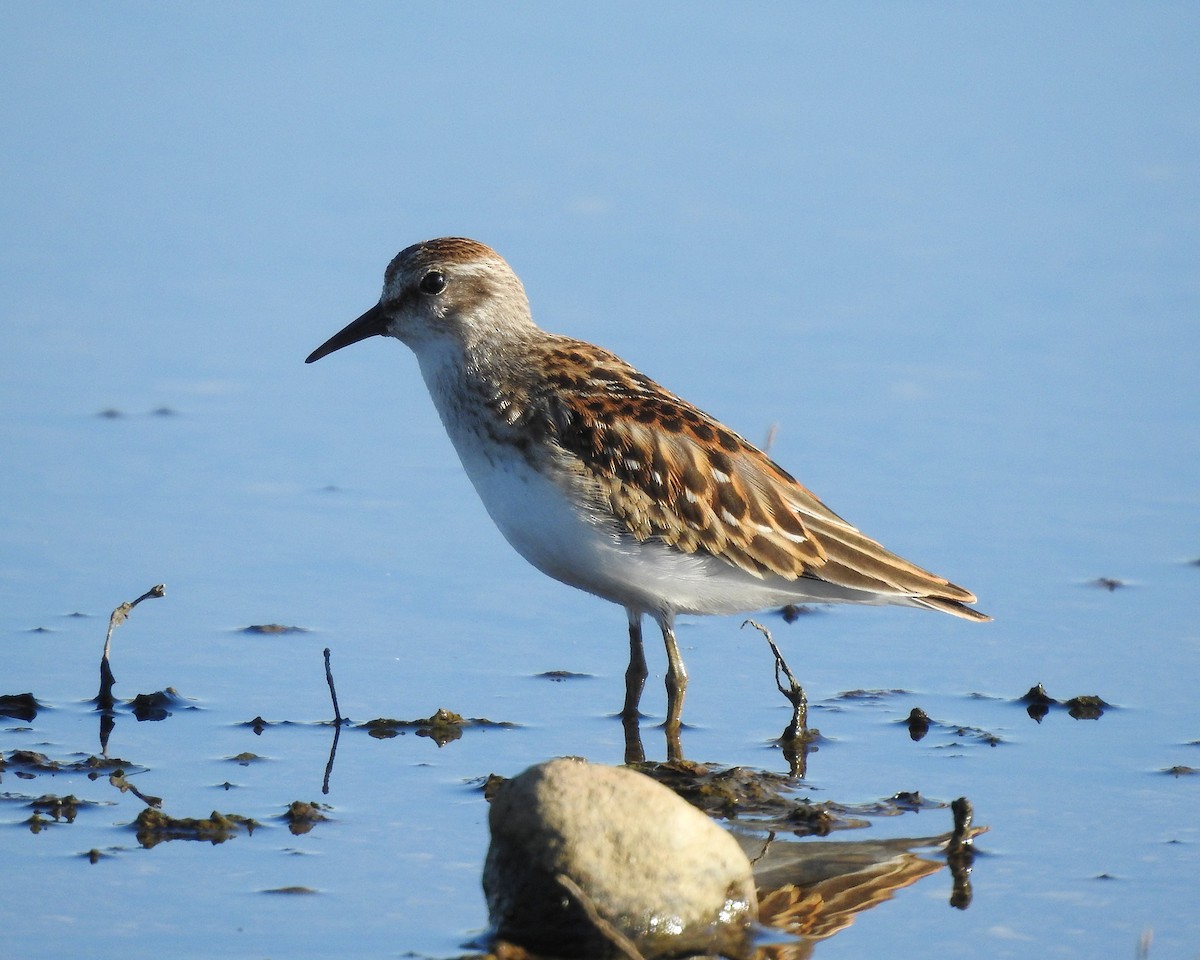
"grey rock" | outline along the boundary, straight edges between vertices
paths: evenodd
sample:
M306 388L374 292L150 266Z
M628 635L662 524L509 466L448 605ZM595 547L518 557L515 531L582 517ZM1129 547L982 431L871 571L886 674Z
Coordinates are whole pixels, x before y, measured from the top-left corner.
M735 839L701 812L652 779L631 769L590 764L580 759L563 758L536 765L501 786L490 808L491 843L485 865L483 883L494 935L532 951L560 957L657 956L699 953L748 954L748 931L758 912L751 865Z

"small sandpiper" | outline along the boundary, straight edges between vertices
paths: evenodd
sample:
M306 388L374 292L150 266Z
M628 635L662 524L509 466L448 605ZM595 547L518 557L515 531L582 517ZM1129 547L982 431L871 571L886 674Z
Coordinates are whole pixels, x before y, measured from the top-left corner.
M487 245L466 238L441 238L406 247L388 265L379 302L311 353L309 363L372 335L393 336L412 349L443 425L490 516L510 544L537 569L560 581L621 605L628 614L630 650L624 718L635 717L646 672L640 621L647 614L658 623L667 649L668 732L678 729L687 676L672 626L677 614L733 614L800 602L894 604L940 611L976 622L991 619L971 607L975 595L885 549L836 514L760 450L716 419L678 397L613 354L593 344L546 332L534 324L524 287L509 265Z

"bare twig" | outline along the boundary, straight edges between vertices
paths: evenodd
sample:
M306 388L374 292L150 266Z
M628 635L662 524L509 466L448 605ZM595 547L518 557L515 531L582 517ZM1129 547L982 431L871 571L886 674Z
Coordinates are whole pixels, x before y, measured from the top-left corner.
M746 620L742 626L752 626L761 632L767 641L775 660L775 679L777 687L792 706L792 717L778 741L789 766L790 776L801 779L806 776L807 756L811 740L807 726L808 704L805 692L790 670L767 628L753 620ZM785 676L789 684L785 687L780 676Z
M342 724L347 721L341 715L331 669L331 652L328 647L323 650L326 680L330 691L335 717L335 724L334 735L325 771L322 788L322 793L326 796L329 792L329 784L335 759Z
M111 710L115 704L115 699L111 693L115 680L110 664L111 641L114 630L125 621L132 609L144 600L151 598L162 598L165 594L165 584L158 584L133 601L123 603L115 609L111 615L100 664L100 687L95 701L99 710Z
M633 941L609 921L600 915L590 897L566 874L558 873L555 878L576 900L596 929L620 951L629 960L644 960L643 956Z
M142 793L131 783L127 780L123 770L115 770L109 777L109 782L123 793L130 792L149 806L156 808L161 808L162 802L161 798Z
M340 727L344 720L340 712L335 686L331 671L330 661L331 653L330 648L326 647L323 652L325 668L325 673L327 682L330 692L335 715L335 724Z
M808 701L803 689L790 670L767 628L754 620L745 620L742 626L750 625L761 632L769 645L775 659L775 679L778 689L792 705L793 709L792 721L783 733L783 739L792 740L803 737L807 728ZM782 682L781 674L786 677L789 685L785 688Z
M340 733L341 725L336 723L334 729L334 734L325 770L322 787L322 795L328 795L330 790L330 781L335 760Z

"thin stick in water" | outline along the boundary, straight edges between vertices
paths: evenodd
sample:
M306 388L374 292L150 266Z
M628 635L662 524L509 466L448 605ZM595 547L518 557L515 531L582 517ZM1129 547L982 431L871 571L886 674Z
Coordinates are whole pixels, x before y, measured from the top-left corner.
M341 727L345 720L341 715L331 669L331 652L329 648L323 650L324 658L326 679L330 692L335 715L335 724L334 735L325 771L322 788L322 793L327 795L330 789L329 785L336 754Z
M115 682L115 678L112 672L110 662L111 643L114 630L125 621L132 609L144 600L151 598L162 598L165 594L165 584L157 584L133 601L123 603L111 613L100 665L100 686L95 702L99 710L111 710L116 704L111 690Z
M612 923L600 914L594 903L587 893L566 874L558 873L554 879L570 894L575 897L579 905L600 934L606 939L628 960L644 960L643 956L632 940Z
M325 669L325 673L327 682L330 692L335 715L335 724L339 726L345 721L340 712L340 710L330 664L331 652L328 647L323 650Z
M754 620L745 620L742 626L750 625L762 633L769 645L775 660L775 681L780 692L786 697L793 707L792 721L782 735L784 740L794 740L803 736L807 728L807 720L808 704L806 694L790 670L767 628ZM781 673L786 676L788 687L784 687L781 678Z

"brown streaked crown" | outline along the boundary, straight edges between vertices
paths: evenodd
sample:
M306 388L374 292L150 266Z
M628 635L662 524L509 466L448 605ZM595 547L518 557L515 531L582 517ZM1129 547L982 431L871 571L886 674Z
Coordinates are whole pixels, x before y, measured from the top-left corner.
M402 273L407 275L438 266L475 263L489 260L505 263L501 256L485 244L468 238L454 237L445 237L414 244L400 251L389 264L385 272L385 283L390 284Z

